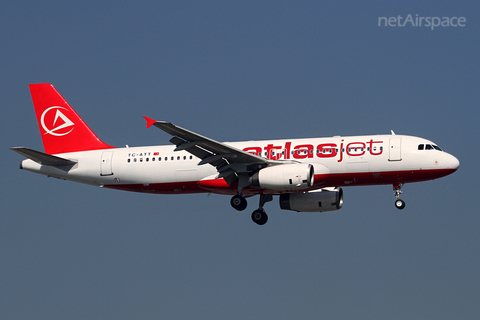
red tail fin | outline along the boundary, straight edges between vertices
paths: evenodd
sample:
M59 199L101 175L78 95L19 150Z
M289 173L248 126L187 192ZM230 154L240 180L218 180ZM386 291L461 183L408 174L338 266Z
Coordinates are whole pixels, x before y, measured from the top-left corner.
M46 153L51 154L113 148L102 142L51 84L31 84L29 85L44 147Z

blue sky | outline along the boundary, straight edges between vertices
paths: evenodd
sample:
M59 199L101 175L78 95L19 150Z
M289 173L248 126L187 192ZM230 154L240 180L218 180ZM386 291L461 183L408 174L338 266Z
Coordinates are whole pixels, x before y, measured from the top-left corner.
M0 12L2 136L0 239L0 317L7 319L120 319L142 318L183 319L477 319L480 315L480 267L477 196L480 153L474 142L479 133L479 4L475 1L460 2L448 1L341 1L331 2L309 1L84 1L76 3L60 1L7 1ZM258 200L254 198L244 213L231 209L228 197L216 195L158 196L113 191L47 178L17 169L22 158L7 148L17 145L43 150L27 84L51 82L104 142L115 146L167 144L170 137L156 128L145 129L144 116L172 122L218 141L390 133L405 134L428 138L459 159L462 167L453 175L438 180L403 186L406 208L401 212L394 208L392 186L344 188L344 207L339 211L322 214L294 213L280 210L276 200L265 205L270 221L261 228L249 219ZM409 14L430 17L466 17L466 27L378 27L378 17L405 17Z

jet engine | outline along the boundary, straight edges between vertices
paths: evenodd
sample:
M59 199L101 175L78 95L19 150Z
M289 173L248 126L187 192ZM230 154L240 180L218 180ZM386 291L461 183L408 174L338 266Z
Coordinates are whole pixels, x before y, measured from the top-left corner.
M301 190L309 188L314 184L314 167L310 164L305 164L291 164L272 166L260 170L250 177L249 182L251 187L282 191L297 190Z
M284 194L280 195L280 207L284 210L290 210L300 212L317 212L334 211L340 209L343 204L343 190L340 188L327 188L307 192Z

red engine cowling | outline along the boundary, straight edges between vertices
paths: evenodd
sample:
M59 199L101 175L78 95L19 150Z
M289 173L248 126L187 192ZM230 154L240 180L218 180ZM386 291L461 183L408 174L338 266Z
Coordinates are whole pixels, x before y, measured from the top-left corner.
M314 167L310 164L305 164L290 164L273 166L262 169L257 172L248 180L251 187L259 188L282 191L299 190L309 189L314 184Z
M340 188L329 188L327 189L323 189L306 192L285 194L280 195L280 207L284 210L290 210L300 212L317 212L334 211L340 209L343 204L343 190Z

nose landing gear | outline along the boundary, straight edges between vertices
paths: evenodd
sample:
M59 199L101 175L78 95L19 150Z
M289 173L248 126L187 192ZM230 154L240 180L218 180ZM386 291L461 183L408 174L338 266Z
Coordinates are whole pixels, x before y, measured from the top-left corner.
M401 198L400 200L400 194L402 194L401 187L402 189L403 184L396 184L394 185L393 186L394 194L396 198L395 205L396 208L402 210L400 209L404 209L405 205L405 200L404 202Z
M396 208L401 209L403 209L405 206L405 202L403 200L399 199L398 198L395 202L395 204Z

